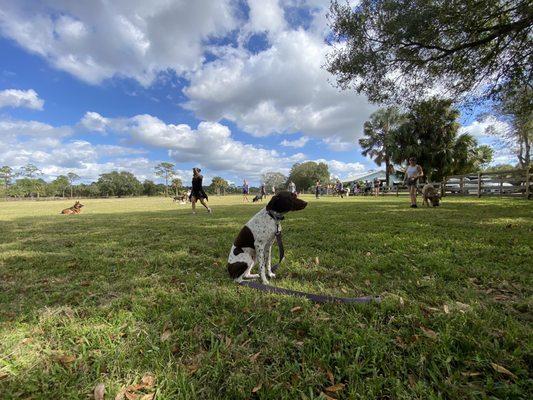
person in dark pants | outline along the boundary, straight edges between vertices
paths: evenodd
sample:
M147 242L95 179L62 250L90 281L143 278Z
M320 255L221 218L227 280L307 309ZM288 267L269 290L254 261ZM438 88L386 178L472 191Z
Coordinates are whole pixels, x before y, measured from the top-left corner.
M317 200L319 198L320 190L320 182L318 179L316 182L315 189L315 194Z
M200 168L193 168L192 189L189 198L191 202L193 214L196 214L196 202L200 201L202 205L206 208L208 213L212 212L211 208L207 205L208 197L203 188L202 184L203 180L203 176L200 174L201 170Z

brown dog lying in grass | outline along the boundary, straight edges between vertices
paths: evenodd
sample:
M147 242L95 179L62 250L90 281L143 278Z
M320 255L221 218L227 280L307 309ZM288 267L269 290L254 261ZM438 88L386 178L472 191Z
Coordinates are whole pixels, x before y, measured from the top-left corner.
M428 200L430 201L433 207L438 207L440 202L440 194L438 194L437 189L435 189L432 185L428 184L427 184L423 187L422 191L423 199L423 204L426 204L429 208L429 204Z
M84 205L82 204L78 201L76 201L74 205L72 207L68 208L65 209L61 211L61 214L79 214L81 213L81 209Z

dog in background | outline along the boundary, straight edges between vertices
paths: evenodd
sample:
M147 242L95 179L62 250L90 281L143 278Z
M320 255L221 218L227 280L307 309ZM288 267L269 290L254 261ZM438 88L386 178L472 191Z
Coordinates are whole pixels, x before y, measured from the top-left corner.
M183 194L182 195L178 195L173 197L173 202L179 202L181 204L185 204L188 198L187 195Z
M81 212L81 208L85 206L78 201L76 201L74 205L72 207L68 208L65 209L61 211L61 214L80 214Z
M255 196L252 201L254 203L259 201L263 201L263 195L261 194L259 194Z
M440 195L437 191L432 185L428 184L427 184L422 188L423 204L424 204L428 205L426 206L429 207L429 203L430 201L433 207L438 207L440 204Z
M276 233L281 231L280 221L284 218L284 214L291 211L298 211L304 209L308 203L300 199L293 193L287 191L283 191L273 196L265 208L261 209L257 214L250 219L240 231L231 248L227 266L229 274L236 282L240 282L244 279L261 278L263 284L268 284L268 279L276 277L271 268L271 249L276 237ZM259 268L259 274L250 274L251 270L257 261Z

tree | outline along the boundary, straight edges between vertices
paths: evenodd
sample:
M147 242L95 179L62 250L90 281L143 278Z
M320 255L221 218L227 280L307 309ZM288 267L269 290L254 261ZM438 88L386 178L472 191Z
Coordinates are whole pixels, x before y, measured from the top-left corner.
M36 180L34 178L42 174L41 170L36 166L30 163L29 163L20 168L20 175L30 179L26 182L29 183L37 184ZM30 190L30 193L36 193L38 198L40 194L40 193L37 189L36 187L35 187Z
M456 138L453 145L452 156L453 160L451 166L447 168L447 175L456 175L465 174L481 170L486 165L492 161L493 155L493 149L486 145L478 146L477 140L472 136L468 134L463 134Z
M404 120L404 116L400 112L398 108L394 106L382 109L375 112L371 115L369 120L364 123L364 137L359 140L363 156L370 156L379 167L384 161L386 172L386 181L388 186L390 181L389 178L392 166L391 159L392 146L391 137L392 132L398 128Z
M218 195L220 195L222 189L225 193L225 190L229 187L229 183L224 179L221 177L217 176L212 178L211 186L214 192Z
M165 182L165 196L168 196L168 183L176 174L175 170L174 169L175 164L168 162L161 162L160 164L156 165L155 170L155 174L159 177L164 178Z
M5 196L7 197L8 192L8 188L15 174L12 168L8 166L2 166L0 169L0 179L3 183L5 190Z
M279 189L284 188L287 183L288 178L283 174L279 172L274 172L273 171L269 172L263 173L261 178L266 187L269 188L274 187L275 189Z
M487 129L488 133L497 135L503 140L504 144L512 148L517 156L520 168L527 168L531 162L531 144L533 141L533 91L531 87L516 88L514 89L506 86L502 92L502 100L493 107L493 112L499 117L507 123L502 130L497 130L493 124Z
M97 183L100 193L105 196L116 196L121 197L127 195L139 195L142 191L142 185L132 173L123 171L119 172L117 171L113 171L109 173L101 174Z
M307 189L313 186L316 180L320 180L322 183L329 182L330 176L328 165L324 163L318 163L309 161L302 163L297 163L292 166L288 179L291 180L296 184L297 188Z
M68 177L64 175L60 175L50 184L52 188L53 191L56 192L61 193L61 197L65 197L65 192L67 188L71 185Z
M179 189L183 186L182 181L180 178L176 178L172 179L172 186L174 189L176 197L179 193Z
M143 183L143 194L147 196L154 196L158 194L158 190L157 186L153 181L149 180L145 180Z
M416 157L418 164L422 166L425 175L428 181L441 181L446 175L461 174L476 171L492 160L493 152L489 146L479 146L476 140L471 135L465 134L458 136L459 125L458 121L459 113L452 105L451 100L431 99L415 103L406 113L405 122L391 133L391 157L393 162L397 164L404 164L409 157Z
M516 166L515 166L508 164L500 164L492 166L491 166L484 169L483 172L493 172L508 171L516 169Z
M334 0L330 8L329 19L334 41L341 43L327 59L327 69L336 76L338 85L343 88L353 87L360 93L364 93L374 102L396 101L408 103L439 88L445 88L450 97L456 98L471 93L473 89L482 89L485 96L497 96L504 82L514 87L531 87L531 66L533 62L532 48L533 6L530 0L479 0L475 1L453 0L361 0L357 7L352 7L348 2Z
M80 179L80 176L72 172L68 172L67 175L70 187L70 196L71 200L73 196L73 185L76 180Z

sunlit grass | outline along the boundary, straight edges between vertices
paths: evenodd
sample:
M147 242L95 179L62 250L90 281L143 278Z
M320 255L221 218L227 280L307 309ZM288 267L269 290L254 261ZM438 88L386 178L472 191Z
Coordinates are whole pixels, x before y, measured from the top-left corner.
M64 399L89 398L97 383L105 384L108 399L125 392L142 395L156 393L157 399L281 398L306 399L325 397L362 399L455 398L528 398L532 387L528 367L532 359L532 203L524 200L496 199L445 199L441 208L411 210L405 198L312 199L306 210L288 216L283 224L287 259L279 271L275 285L313 292L345 296L382 295L382 305L315 305L300 299L267 295L233 284L224 269L227 255L236 232L262 205L244 204L238 197L211 198L214 214L191 215L190 208L162 198L82 200L85 205L82 215L59 215L71 202L0 202L0 398ZM147 373L155 377L155 384L143 387L141 380Z

